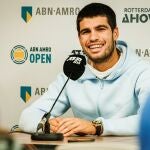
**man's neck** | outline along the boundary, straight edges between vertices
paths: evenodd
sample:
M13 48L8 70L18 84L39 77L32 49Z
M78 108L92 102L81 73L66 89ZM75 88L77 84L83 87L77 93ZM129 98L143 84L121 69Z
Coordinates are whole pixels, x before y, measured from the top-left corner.
M117 51L117 48L116 48L113 53L111 57L106 61L101 63L93 63L92 66L96 69L102 72L103 72L113 67L118 61L120 57L120 53L118 49Z

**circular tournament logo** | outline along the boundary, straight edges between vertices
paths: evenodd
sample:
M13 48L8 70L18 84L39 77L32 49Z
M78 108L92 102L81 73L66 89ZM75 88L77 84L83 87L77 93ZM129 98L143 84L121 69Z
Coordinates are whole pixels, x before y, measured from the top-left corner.
M27 60L28 54L28 53L25 47L20 45L18 45L14 47L11 52L11 58L13 62L17 64L21 64L25 62Z

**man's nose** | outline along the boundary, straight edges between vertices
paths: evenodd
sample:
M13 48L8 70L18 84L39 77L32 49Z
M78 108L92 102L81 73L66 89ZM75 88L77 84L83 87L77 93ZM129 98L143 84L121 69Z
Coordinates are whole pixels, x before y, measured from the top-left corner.
M90 33L90 41L97 41L99 38L99 34L97 32L93 31Z

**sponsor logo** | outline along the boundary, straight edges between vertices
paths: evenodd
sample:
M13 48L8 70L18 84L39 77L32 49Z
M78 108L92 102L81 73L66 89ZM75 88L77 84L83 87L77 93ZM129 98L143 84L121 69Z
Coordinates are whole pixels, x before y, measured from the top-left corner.
M142 49L138 48L140 49L136 49L135 53L140 57L149 58L150 56L150 49L146 48L148 49Z
M51 63L51 47L34 47L36 46L32 47L28 48L28 49L21 45L16 45L18 46L14 46L14 47L11 51L11 55L10 53L12 61L17 64L22 64L28 59L30 64L31 62L32 64L35 63L35 64L40 63L47 64Z
M80 9L79 7L38 7L34 8L34 12L32 12L33 8L32 10L32 6L22 6L21 9L21 16L23 20L27 23L30 21L33 16L33 15L38 16L55 16L53 15L58 16L70 16L77 15L79 13Z
M36 96L40 96L44 94L48 89L48 88L41 87L43 88L36 87L34 91L34 95Z
M21 16L22 18L26 23L30 21L32 17L32 7L30 6L22 6L21 9Z
M17 64L21 64L25 62L26 61L28 57L28 53L26 48L25 47L21 45L19 45L15 46L11 51L11 55L10 53L12 61Z
M30 86L20 86L20 96L22 100L26 103L29 102L30 98L31 100L31 96L40 96L44 94L48 89L49 88L39 87L34 88Z
M31 87L29 86L21 86L20 89L20 96L25 103L28 102L31 97Z
M57 8L51 7L37 7L36 10L35 15L45 15L43 16L48 15L54 15L59 16L57 15L62 16L73 15L77 15L79 13L80 9L79 7L55 7Z
M30 54L29 59L30 63L43 63L48 64L46 63L51 63L51 47L30 47Z
M146 22L150 21L150 8L124 8L124 15L122 21L122 23L148 23Z

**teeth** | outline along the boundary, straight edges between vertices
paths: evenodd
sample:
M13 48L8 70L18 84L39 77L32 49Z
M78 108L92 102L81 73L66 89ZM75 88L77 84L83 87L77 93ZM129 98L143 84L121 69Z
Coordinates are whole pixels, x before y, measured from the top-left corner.
M92 49L97 48L102 48L103 45L92 45L88 47Z

